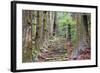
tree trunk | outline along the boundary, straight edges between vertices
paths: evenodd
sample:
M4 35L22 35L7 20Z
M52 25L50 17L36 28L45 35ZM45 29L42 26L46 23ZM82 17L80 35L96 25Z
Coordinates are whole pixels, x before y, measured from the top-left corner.
M85 14L83 15L83 19L84 31L85 31L84 34L85 35L84 37L85 41L86 39L87 47L90 48L90 37L89 32L90 34L89 30L88 17L89 16Z
M49 32L49 36L52 37L53 36L53 32L54 22L54 12L50 12L49 17L50 24L48 25L50 25Z
M54 22L53 31L53 35L54 37L57 33L57 12L55 12L54 15Z
M73 52L72 55L73 58L77 57L79 54L80 50L85 50L83 49L87 48L86 37L85 38L86 28L84 27L85 21L84 23L84 19L82 15L78 13L78 15L76 12L75 16L76 20L75 18L76 22L77 32L77 42L76 47ZM86 19L85 18L85 20L86 20Z
M23 10L22 13L22 20L23 18L22 23L22 27L23 25L22 32L22 56L23 54L22 58L22 62L32 62L32 18L31 11L29 11Z

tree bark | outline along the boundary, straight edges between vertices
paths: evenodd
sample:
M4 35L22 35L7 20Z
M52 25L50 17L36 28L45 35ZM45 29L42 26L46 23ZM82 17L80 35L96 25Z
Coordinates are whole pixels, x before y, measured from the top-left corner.
M23 54L22 58L22 62L32 62L32 18L31 11L29 11L23 10L22 13L22 27L23 25L22 32L22 56Z
M81 49L82 50L83 50L88 47L86 41L86 37L85 37L87 30L88 27L85 28L84 25L88 25L86 24L86 20L88 19L84 19L83 15L80 14L82 13L78 14L80 13L76 13L75 16L76 20L75 18L76 22L77 32L77 42L76 47L73 52L72 55L73 58L78 56ZM83 21L85 20L85 22Z

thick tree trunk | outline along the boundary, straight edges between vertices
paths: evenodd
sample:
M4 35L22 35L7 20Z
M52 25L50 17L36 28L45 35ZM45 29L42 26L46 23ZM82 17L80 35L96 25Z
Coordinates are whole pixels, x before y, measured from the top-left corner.
M86 41L85 42L87 43L87 47L90 48L90 37L89 32L90 34L89 29L88 19L89 21L88 16L89 15L84 14L83 16L83 20L84 30L85 31L84 34L84 38Z
M23 16L22 19L23 19L22 22L23 27L22 30L22 56L23 54L22 58L22 62L32 62L32 18L31 11L27 11L23 10L22 15Z
M76 44L77 42L76 47L74 50L72 54L73 59L74 58L78 56L80 52L80 50L83 50L87 48L89 46L87 46L85 34L86 34L86 30L87 26L86 28L83 26L87 24L84 22L84 18L81 14L77 13L79 14L75 14L76 21L77 33L77 40Z

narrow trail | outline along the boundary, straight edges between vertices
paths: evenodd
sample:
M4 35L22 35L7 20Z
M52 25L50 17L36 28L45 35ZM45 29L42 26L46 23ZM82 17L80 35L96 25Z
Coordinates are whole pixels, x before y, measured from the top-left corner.
M68 60L67 55L66 42L65 38L55 38L57 39L50 40L49 44L45 50L46 51L43 50L39 56L38 59L39 57L39 61L64 61Z
M38 57L38 62L47 62L45 61L49 62L52 61L50 62L55 61L62 61L77 60L84 60L92 58L91 57L91 53L90 48L85 48L84 50L80 50L78 56L74 58L70 56L70 55L73 50L69 44L69 46L65 46L68 44L66 43L71 43L65 40L67 39L63 38L55 38L57 39L50 40L47 46L45 47L47 48L43 48L40 53Z

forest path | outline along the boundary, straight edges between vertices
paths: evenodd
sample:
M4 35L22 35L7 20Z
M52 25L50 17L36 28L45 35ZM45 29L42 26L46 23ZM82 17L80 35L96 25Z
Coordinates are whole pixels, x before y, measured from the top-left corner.
M41 53L38 58L38 61L64 61L68 60L67 55L66 42L66 38L60 38L58 37L51 40L50 38L48 45L48 47L47 45L44 51L44 48L41 52Z
M66 42L66 38L60 38L58 37L51 40L51 38L48 43L48 45L46 45L46 47L42 49L39 56L38 57L38 62L44 62L48 61L46 62L51 61L62 61L75 60L79 60L90 59L91 57L91 55L90 48L85 48L84 50L80 50L78 56L74 58L71 56L70 55L70 51L69 53L71 46L69 45L68 47L68 43L71 43L67 41Z

